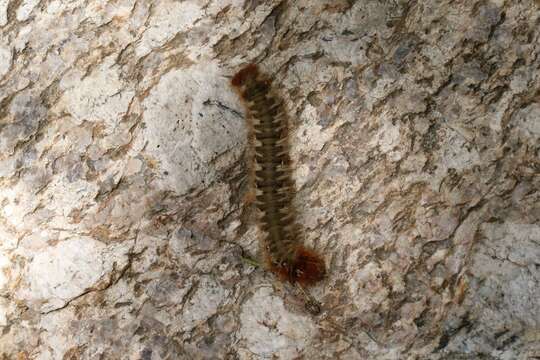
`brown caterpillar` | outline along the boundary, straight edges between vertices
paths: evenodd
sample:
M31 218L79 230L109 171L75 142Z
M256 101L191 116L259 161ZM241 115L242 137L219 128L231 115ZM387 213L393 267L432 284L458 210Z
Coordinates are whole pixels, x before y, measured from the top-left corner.
M280 279L303 285L310 285L322 279L325 274L325 265L323 260L317 253L303 246L300 228L296 221L296 210L293 205L295 186L291 173L291 162L289 151L287 118L282 100L271 88L269 79L259 71L256 65L250 64L238 72L232 79L232 85L241 97L247 110L248 140L250 155L250 182L256 196L255 204L260 211L260 227L266 234L263 242L267 265Z

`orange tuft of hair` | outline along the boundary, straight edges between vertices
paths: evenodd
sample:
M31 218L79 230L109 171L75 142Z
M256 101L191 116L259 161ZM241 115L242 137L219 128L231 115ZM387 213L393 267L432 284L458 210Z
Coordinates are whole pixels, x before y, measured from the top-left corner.
M257 65L253 64L249 64L243 68L237 73L234 76L231 81L232 85L236 87L239 87L243 85L247 79L257 77L259 73Z
M323 279L326 273L324 261L318 254L311 250L304 247L301 247L297 252L295 262L293 265L293 272L295 277L295 281L303 285L310 285Z
M326 273L324 260L315 252L302 246L296 252L295 258L292 264L283 264L271 266L271 270L280 277L281 280L285 280L291 283L298 283L304 286L309 286L323 279Z

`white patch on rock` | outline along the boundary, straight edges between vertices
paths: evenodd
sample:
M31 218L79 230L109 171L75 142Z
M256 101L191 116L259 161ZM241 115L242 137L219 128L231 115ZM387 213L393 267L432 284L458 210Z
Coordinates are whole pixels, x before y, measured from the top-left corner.
M41 0L24 0L17 10L16 15L18 21L24 21L28 20L32 12L36 6L40 1Z
M80 124L84 121L103 121L106 125L109 131L115 128L120 122L123 116L127 111L130 103L134 95L134 91L129 89L120 79L119 74L115 66L113 58L108 58L94 71L87 77L81 79L82 75L76 76L68 81L62 83L64 90L64 94L60 101L60 107L64 107L67 112L71 114L75 122Z
M393 161L397 161L401 159L405 151L400 149L403 145L402 141L400 141L402 137L403 130L399 124L399 123L393 125L390 119L386 119L377 133L378 134L374 136L374 140L370 142L369 146L378 145L381 152L389 155L390 159Z
M308 343L308 341L315 333L316 329L309 317L292 314L285 309L282 299L272 295L272 288L264 287L258 290L243 306L240 318L242 325L240 332L241 337L245 340L247 348L259 358L275 356L279 358L288 359L295 358L300 355Z
M51 353L41 350L39 359L50 359L55 358L60 359L71 347L76 347L79 341L81 341L82 334L78 333L74 334L74 329L73 324L78 322L76 311L77 310L68 308L63 311L54 312L47 314L41 317L39 325L43 330L40 335L40 343L46 343Z
M297 132L292 134L296 139L290 143L293 148L298 143L309 146L307 150L303 145L302 148L306 150L317 151L321 150L326 142L330 139L332 134L329 132L324 132L322 127L316 123L317 115L317 108L307 104L302 116L305 120L301 126L299 127Z
M1 78L7 73L11 66L12 58L12 52L10 48L3 45L0 45L0 78Z
M146 152L159 161L161 173L167 174L158 180L164 188L173 189L180 195L201 184L209 184L218 173L220 164L212 161L230 151L238 158L244 149L245 135L245 122L233 109L239 107L227 79L221 76L220 71L216 64L201 64L200 66L186 70L175 70L163 75L143 104L145 125L141 139L147 141Z
M155 6L153 14L149 22L148 27L135 51L137 56L141 57L147 54L155 48L161 46L174 37L178 33L188 30L192 26L194 22L202 16L202 9L197 3L189 2L163 1L159 6Z
M9 281L9 276L7 275L9 270L12 266L10 259L8 257L7 253L3 251L0 251L0 294L4 293L3 288L8 285ZM0 306L0 310L1 312L1 308Z
M0 298L0 330L8 325L8 321L7 317L9 305L8 300L4 298Z
M130 158L126 163L124 170L124 176L131 176L138 173L141 169L143 164L141 160L136 158Z
M513 223L497 224L483 224L481 228L484 238L479 245L470 268L471 274L480 281L479 286L472 295L480 298L490 305L491 309L485 309L486 321L492 321L487 314L487 310L494 310L510 318L521 321L532 328L538 328L540 316L540 304L538 300L540 296L540 275L537 268L540 263L540 226L533 224L517 224Z
M214 280L204 275L200 280L197 290L190 300L186 304L183 310L183 321L181 325L181 331L190 331L198 325L204 322L209 318L216 313L219 307L231 293L222 287Z
M9 2L9 0L0 0L0 27L5 26L7 23L7 13Z
M70 300L98 286L100 281L105 281L112 270L122 268L127 262L127 245L109 246L88 237L80 237L62 241L54 247L47 248L38 252L27 267L24 277L28 285L19 289L17 299L27 301L29 306L38 308L41 312L45 312L62 307Z

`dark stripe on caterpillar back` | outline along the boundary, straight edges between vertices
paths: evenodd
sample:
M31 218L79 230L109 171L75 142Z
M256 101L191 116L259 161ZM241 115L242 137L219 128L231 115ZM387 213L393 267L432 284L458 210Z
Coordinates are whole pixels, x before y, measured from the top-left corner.
M247 111L248 137L251 155L250 174L251 182L256 195L256 206L261 212L260 227L266 234L264 241L264 247L270 269L283 280L309 285L322 279L325 273L325 265L321 257L313 251L303 246L300 229L296 222L296 211L293 205L293 198L295 194L295 186L291 173L291 161L289 153L287 118L282 99L272 90L269 79L258 71L257 65L251 64L239 71L232 79L232 84L243 100Z

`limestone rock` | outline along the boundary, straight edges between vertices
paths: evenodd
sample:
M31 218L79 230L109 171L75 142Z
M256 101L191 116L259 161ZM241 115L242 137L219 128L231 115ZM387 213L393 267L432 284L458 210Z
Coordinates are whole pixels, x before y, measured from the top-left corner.
M0 0L0 358L5 359L377 359L537 359L540 355L540 25L539 1L483 1L323 0L319 1L101 0ZM229 78L245 64L257 62L283 96L290 117L291 145L300 222L305 230L305 242L322 253L328 266L328 278L309 291L321 304L321 313L308 312L300 291L255 266L246 257L260 258L255 213L243 200L248 190L245 159L246 131L242 105L229 84Z

